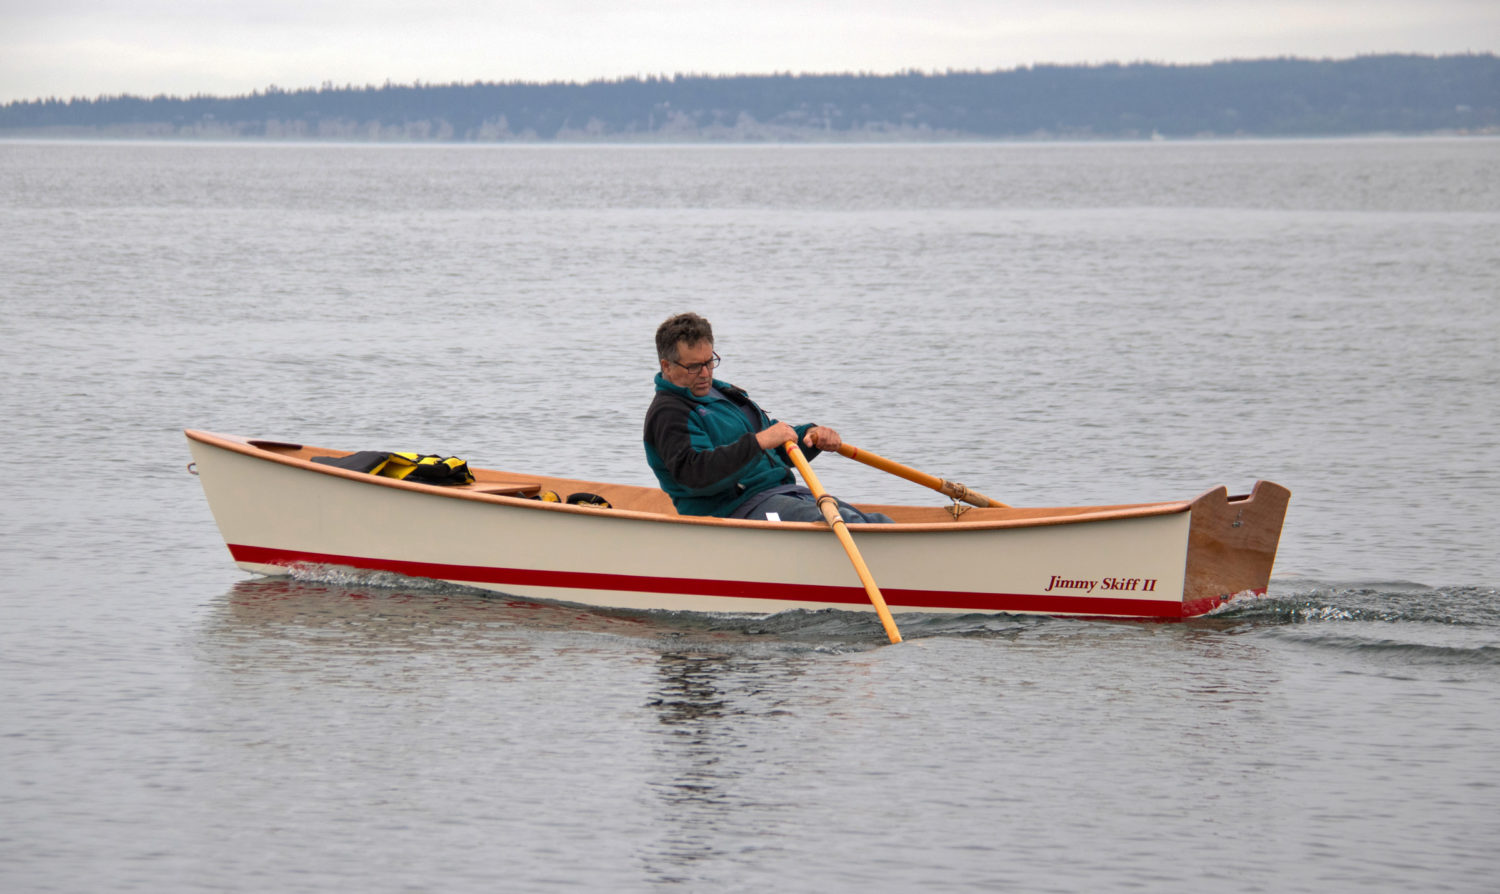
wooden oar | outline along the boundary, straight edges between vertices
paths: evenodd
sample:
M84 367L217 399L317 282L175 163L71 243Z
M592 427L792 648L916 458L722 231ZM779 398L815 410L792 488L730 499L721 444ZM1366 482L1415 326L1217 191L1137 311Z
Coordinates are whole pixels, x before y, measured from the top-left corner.
M844 520L838 510L836 501L824 489L795 440L788 440L784 446L786 451L816 498L821 511L843 546L877 613L891 643L900 643L902 638L879 589L861 556Z
M975 506L1009 508L1007 504L995 500L956 482L950 482L845 443L838 448L838 452L842 455L943 493L957 501L962 501Z

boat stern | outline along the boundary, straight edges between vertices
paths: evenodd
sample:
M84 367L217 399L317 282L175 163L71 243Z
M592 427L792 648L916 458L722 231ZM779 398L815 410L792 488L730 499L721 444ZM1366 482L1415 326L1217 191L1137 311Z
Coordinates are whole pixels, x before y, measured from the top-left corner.
M1257 481L1250 494L1233 496L1222 486L1204 493L1192 502L1182 613L1184 618L1201 615L1241 594L1263 595L1267 591L1291 491L1275 482Z

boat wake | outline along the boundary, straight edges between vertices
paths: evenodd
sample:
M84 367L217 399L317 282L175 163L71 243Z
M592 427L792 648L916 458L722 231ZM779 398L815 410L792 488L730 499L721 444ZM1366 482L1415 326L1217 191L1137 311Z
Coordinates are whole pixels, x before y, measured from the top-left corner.
M358 569L342 566L311 564L302 564L289 567L287 576L278 579L303 583L332 585L338 587L364 587L410 591L442 592L446 593L466 591L484 595L489 592L478 588L467 587L429 578L412 577L391 572ZM273 581L279 578L266 578Z
M1331 584L1313 581L1274 581L1269 595L1240 597L1229 601L1204 617L1211 619L1250 622L1264 625L1305 623L1323 621L1356 621L1405 622L1500 627L1500 591L1492 587L1454 587L1440 588L1405 582Z
M1236 599L1190 624L1218 628L1232 634L1257 634L1312 648L1352 653L1384 665L1500 666L1500 590L1490 587L1431 587L1405 582L1330 584L1313 581L1285 581L1272 586L1272 595Z

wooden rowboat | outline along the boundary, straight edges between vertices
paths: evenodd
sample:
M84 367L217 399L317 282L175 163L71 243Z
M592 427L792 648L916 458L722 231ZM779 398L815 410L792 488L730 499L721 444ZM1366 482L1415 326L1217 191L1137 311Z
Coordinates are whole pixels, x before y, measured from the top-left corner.
M439 486L386 478L312 462L313 457L342 457L350 452L190 430L186 433L208 503L234 560L244 570L276 576L300 566L333 566L435 579L523 596L605 607L766 614L791 609L869 610L871 606L839 543L822 524L680 517L659 489L473 468L474 484ZM892 517L896 525L853 525L851 531L892 612L1015 613L1116 618L1178 619L1200 615L1239 595L1266 593L1290 491L1261 480L1248 495L1230 496L1222 485L1186 502L1055 508L985 507L955 513L942 506L861 505ZM536 494L597 493L610 508L539 501Z

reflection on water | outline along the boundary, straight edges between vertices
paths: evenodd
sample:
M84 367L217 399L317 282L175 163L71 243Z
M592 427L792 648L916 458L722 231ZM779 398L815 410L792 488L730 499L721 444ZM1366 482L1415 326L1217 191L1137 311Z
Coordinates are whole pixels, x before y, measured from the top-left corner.
M355 643L418 647L452 644L470 648L486 645L492 637L518 636L525 632L558 631L663 640L663 648L677 648L683 643L785 643L787 648L858 649L880 646L879 623L865 613L837 611L790 611L771 616L731 615L598 608L500 595L439 582L384 574L349 573L345 570L309 569L304 577L254 578L237 583L216 606L211 627L217 634L304 638L326 644Z
M660 776L651 783L662 802L663 831L656 855L664 865L657 868L649 854L645 863L664 880L688 882L695 877L694 864L722 857L722 826L742 795L737 784L742 776L728 759L728 751L734 747L731 729L722 722L726 714L737 710L723 686L728 682L718 679L731 671L732 660L728 655L664 653L659 661L660 684L648 704L657 710L662 727L655 752L661 760Z
M239 581L224 597L211 626L218 634L297 638L334 646L358 642L366 646L379 643L392 647L422 648L443 645L485 646L499 633L511 628L626 634L650 630L647 620L638 614L590 610L558 604L501 596L410 578L361 585L277 577Z

